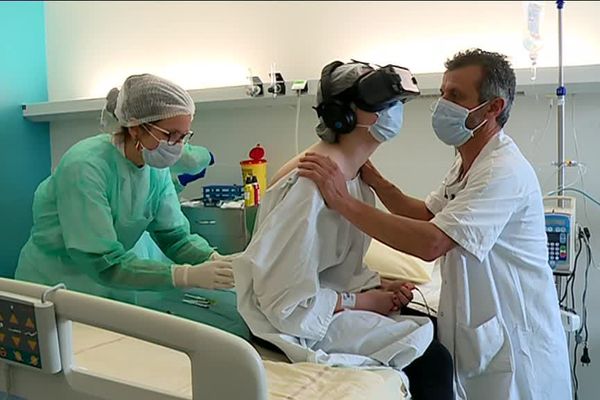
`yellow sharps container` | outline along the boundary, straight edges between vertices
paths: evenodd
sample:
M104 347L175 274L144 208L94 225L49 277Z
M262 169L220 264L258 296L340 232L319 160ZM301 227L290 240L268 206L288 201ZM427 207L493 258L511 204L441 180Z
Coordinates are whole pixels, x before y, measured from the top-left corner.
M263 147L257 144L257 146L251 149L249 153L250 160L245 160L240 162L242 173L242 182L245 183L248 176L254 176L258 179L260 199L267 190L267 161L264 159L265 151Z

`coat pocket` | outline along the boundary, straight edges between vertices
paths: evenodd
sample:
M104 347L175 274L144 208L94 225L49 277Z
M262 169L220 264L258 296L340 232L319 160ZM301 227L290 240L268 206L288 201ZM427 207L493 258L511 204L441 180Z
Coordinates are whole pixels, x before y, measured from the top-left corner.
M512 354L509 337L496 315L490 319L477 327L470 327L459 323L457 331L455 356L457 361L459 371L462 371L467 378L471 378L479 375L506 372L511 372L513 368Z

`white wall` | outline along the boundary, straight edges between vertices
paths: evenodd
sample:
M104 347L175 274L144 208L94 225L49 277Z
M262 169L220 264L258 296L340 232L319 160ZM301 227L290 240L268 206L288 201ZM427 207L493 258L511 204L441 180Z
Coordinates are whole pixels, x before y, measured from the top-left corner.
M528 67L528 56L522 45L525 23L522 2L329 2L323 1L272 2L47 2L47 35L49 100L105 95L110 88L121 83L128 74L143 72L152 72L174 80L190 89L244 82L248 66L266 80L271 62L276 62L288 79L317 78L323 65L334 59L357 58L381 63L392 62L404 65L416 72L442 71L444 60L459 49L478 46L502 52L513 58L515 67ZM569 65L600 64L600 31L597 27L597 17L600 13L600 2L578 2L566 2L565 21L565 63ZM539 66L556 65L556 13L553 1L548 1L543 28L546 45L540 56Z
M231 3L49 3L47 7L49 90L51 100L102 95L130 73L144 71L162 74L191 88L241 82L249 65L265 79L270 63L275 59L287 78L317 77L323 65L333 59L354 57L371 61L395 61L419 71L440 71L446 57L460 48L480 46L510 54L518 68L527 66L527 57L521 45L522 2L456 3L361 3L357 2ZM295 107L275 107L203 112L200 107L193 128L197 133L193 141L208 147L216 153L217 164L209 170L206 183L229 183L239 180L239 162L253 145L260 143L266 147L270 171L274 171L294 153ZM402 135L380 149L373 159L382 172L408 193L422 197L440 182L453 157L453 151L436 140L430 128L430 98L422 98L407 105ZM550 165L556 154L556 109L550 107L551 96L530 97L518 96L507 129L533 164L546 192L556 185L554 170ZM585 178L585 189L600 199L600 157L600 95L569 95L567 119L567 157L587 163L589 171ZM600 12L600 2L566 2L566 64L600 63L600 33L596 19ZM592 367L580 369L580 399L595 399L600 389L600 314L594 313L600 304L599 272L590 272L591 289L589 294ZM53 165L71 144L98 131L98 122L92 119L51 123ZM600 262L600 209L588 202L587 213L580 203L579 222L590 227L596 256ZM313 129L316 119L309 103L303 102L300 123L300 147L304 148L316 139ZM547 48L541 59L541 65L555 66L554 26L555 12L549 1L546 22ZM225 76L216 72L207 76L199 72L228 66L232 68ZM200 194L200 185L195 185L184 193L188 198ZM575 153L574 134L579 140L579 155ZM577 173L573 170L568 173L567 181L572 182Z

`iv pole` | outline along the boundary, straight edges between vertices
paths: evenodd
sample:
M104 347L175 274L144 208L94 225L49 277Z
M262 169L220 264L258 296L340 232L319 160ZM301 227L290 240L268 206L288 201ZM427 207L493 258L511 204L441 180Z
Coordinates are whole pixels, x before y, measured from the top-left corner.
M556 4L558 12L558 52L559 62L558 71L559 75L558 77L559 85L556 90L557 100L557 115L558 137L558 157L557 161L558 175L558 196L563 196L564 192L565 172L566 165L565 162L565 113L566 89L564 85L563 51L563 37L562 14L564 6L564 0L557 0Z

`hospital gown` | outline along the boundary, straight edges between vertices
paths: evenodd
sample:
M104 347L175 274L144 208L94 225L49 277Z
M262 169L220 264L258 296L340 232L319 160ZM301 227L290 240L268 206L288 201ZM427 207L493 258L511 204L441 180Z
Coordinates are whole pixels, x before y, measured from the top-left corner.
M364 266L363 259L371 239L335 212L327 208L316 186L309 180L299 177L294 170L267 191L260 208L255 234L245 253L233 263L239 311L253 334L278 346L294 362L306 361L351 366L373 366L388 365L401 369L423 353L432 339L432 326L428 319L396 315L387 317L372 312L352 310L334 313L338 292L358 292L376 287L380 284L379 277ZM351 196L374 205L374 194L358 177L346 184Z

